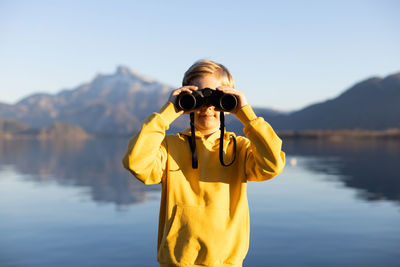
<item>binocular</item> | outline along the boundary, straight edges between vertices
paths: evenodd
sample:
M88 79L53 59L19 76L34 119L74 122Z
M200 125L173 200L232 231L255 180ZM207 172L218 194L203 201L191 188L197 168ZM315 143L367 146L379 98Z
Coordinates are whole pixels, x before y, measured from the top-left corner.
M228 112L233 110L237 107L238 101L237 97L232 94L226 94L221 91L210 89L212 88L204 88L204 89L192 91L192 93L184 92L180 93L177 98L175 104L178 110L190 111L198 108L204 105L213 106L221 111L226 111Z

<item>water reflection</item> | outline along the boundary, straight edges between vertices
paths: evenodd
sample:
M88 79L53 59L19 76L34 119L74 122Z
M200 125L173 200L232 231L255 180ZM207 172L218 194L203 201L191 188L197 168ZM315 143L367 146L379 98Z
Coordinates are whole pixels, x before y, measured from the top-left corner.
M160 190L160 186L147 186L138 181L130 174L122 168L121 158L125 151L127 144L127 140L123 139L95 139L86 141L70 141L44 142L33 140L24 140L0 141L0 165L12 165L19 173L26 174L31 179L38 182L55 181L62 185L69 186L77 186L89 188L90 195L93 200L97 202L110 202L118 205L124 205L142 202L151 198L150 192Z
M138 181L128 172L122 168L121 158L125 151L128 139L95 139L86 141L68 141L46 142L27 140L0 141L0 165L11 165L19 172L38 182L55 181L62 185L88 187L92 199L97 202L109 202L118 205L126 205L145 201L152 196L149 192L161 190L159 186L146 186ZM400 141L375 141L327 142L308 140L302 141L284 140L284 149L291 164L296 164L295 158L304 156L313 159L305 162L305 167L319 173L333 174L334 179L340 178L347 187L357 189L361 198L368 200L386 199L400 203L400 177L398 168L400 156Z
M349 140L342 142L332 142L313 140L304 140L300 141L292 140L284 140L284 148L288 154L294 157L299 156L304 156L316 159L305 162L305 167L310 170L320 173L333 174L335 179L339 178L348 187L353 188L358 190L358 196L363 199L370 201L385 199L400 204L400 142L395 140Z

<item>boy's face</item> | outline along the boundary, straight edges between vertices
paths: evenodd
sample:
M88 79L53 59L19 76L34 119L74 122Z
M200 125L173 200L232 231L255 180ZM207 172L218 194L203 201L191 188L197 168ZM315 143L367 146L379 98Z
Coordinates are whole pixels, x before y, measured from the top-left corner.
M215 110L215 106L203 106L198 109L194 111L195 119L194 121L196 129L203 133L203 135L207 135L211 134L219 129L220 123L220 112ZM194 79L191 84L197 86L198 89L209 88L214 89L221 85L220 81L215 77L211 75L205 75L207 76L199 77Z

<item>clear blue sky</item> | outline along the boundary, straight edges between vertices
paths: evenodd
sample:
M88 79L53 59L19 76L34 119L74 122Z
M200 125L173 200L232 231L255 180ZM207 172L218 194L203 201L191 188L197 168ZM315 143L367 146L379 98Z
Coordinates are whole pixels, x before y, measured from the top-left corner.
M179 87L184 71L197 59L208 58L226 65L232 72L238 89L243 90L252 106L274 107L283 110L294 110L312 103L335 97L356 82L372 76L384 76L400 71L400 1L377 0L353 1L65 1L0 1L0 102L12 103L34 92L55 93L63 89L69 89L91 80L98 73L113 73L117 65L125 65L139 73L174 87Z

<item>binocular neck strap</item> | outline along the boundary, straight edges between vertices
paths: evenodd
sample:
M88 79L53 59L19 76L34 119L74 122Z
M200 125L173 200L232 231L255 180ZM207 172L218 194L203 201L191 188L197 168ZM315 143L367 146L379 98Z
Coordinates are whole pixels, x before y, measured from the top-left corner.
M219 155L220 163L224 166L226 167L232 165L236 158L236 140L233 136L233 146L234 144L233 153L233 157L232 161L228 164L225 164L223 158L223 153L224 155L223 149L223 145L224 135L225 125L224 112L220 112L220 138L219 151Z
M190 115L190 119L191 135L189 139L190 151L191 149L192 157L192 168L197 170L198 166L197 152L196 145L195 127L194 125L194 112L191 112Z
M225 125L224 112L220 112L220 136L219 155L219 159L221 164L226 167L232 165L236 158L236 140L233 136L233 157L232 161L228 164L225 164L223 158L224 151L223 150L224 133L225 129ZM197 170L198 166L198 162L196 144L195 128L194 123L194 112L190 112L190 119L191 135L188 139L192 156L192 168Z

